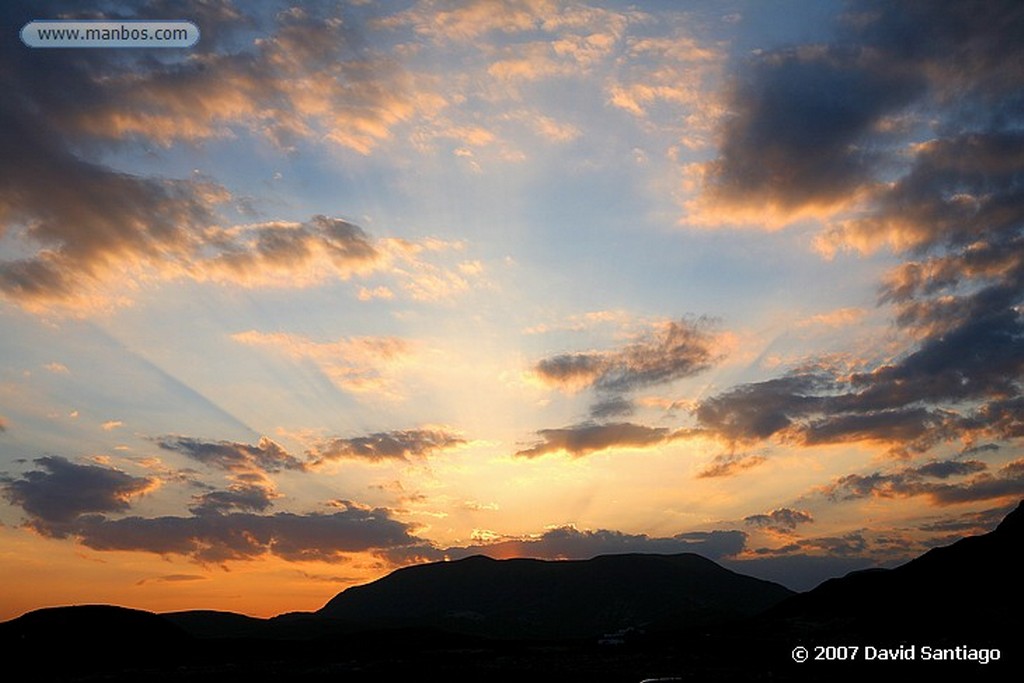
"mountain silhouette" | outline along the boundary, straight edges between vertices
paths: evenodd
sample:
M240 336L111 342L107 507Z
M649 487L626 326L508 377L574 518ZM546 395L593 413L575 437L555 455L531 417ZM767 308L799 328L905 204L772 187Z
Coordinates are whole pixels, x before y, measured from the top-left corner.
M673 555L629 554L600 556L586 561L549 561L530 559L497 560L482 556L403 568L369 584L350 588L337 595L316 613L321 617L378 628L397 627L427 627L492 637L539 638L592 638L630 628L713 623L757 614L794 593L783 586L732 572L701 556L690 553Z
M685 680L862 680L871 676L891 679L941 670L968 680L1020 680L1019 642L1022 595L1017 551L1024 543L1024 502L993 531L932 550L898 568L850 573L800 595L773 583L737 574L697 555L608 555L584 561L496 560L480 556L403 568L371 583L342 591L316 612L285 614L269 619L205 610L157 614L101 604L41 609L0 624L0 637L11 669L35 673L19 680L190 681L366 681L419 679L427 672L444 681L582 681L606 683L662 678ZM987 666L971 662L795 662L791 655L796 646L854 645L896 647L932 645L1001 648L1003 659Z
M122 670L140 666L167 663L175 657L174 653L188 650L194 642L192 636L159 615L149 612L107 605L80 605L39 609L0 624L0 639L8 660L19 661L43 680L73 672L77 674L107 670Z
M992 532L982 535L964 538L948 546L934 548L923 555L894 569L874 569L850 573L845 577L829 580L809 592L792 596L768 611L766 617L820 633L826 631L856 634L901 636L908 633L938 637L948 640L985 638L1003 640L1009 635L1018 634L1024 599L1021 574L1020 551L1024 546L1024 505L1023 501Z

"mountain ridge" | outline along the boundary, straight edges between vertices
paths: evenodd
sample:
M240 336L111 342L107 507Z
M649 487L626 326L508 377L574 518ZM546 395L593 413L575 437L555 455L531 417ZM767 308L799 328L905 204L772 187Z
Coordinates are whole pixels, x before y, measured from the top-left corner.
M895 568L862 570L826 581L810 591L794 595L767 610L764 617L820 631L824 629L852 633L898 635L904 631L952 638L958 634L1001 638L1016 624L1024 610L1024 597L1017 558L1024 541L1024 504L1023 500L995 529L985 534L965 537L949 545L934 548Z
M450 562L433 563L403 568L371 583L345 589L315 613L328 618L369 623L380 629L400 625L427 626L486 636L558 638L593 637L623 628L674 622L709 623L750 616L794 594L780 585L736 573L696 554L634 554L602 555L586 560L541 560L525 558L498 560L479 555Z
M796 662L791 654L796 646L851 645L898 648L908 645L1002 648L1003 660L982 666L971 662L942 663L972 680L1020 680L1019 619L1023 606L1015 552L1024 542L1024 502L993 531L932 550L894 569L853 572L800 594L762 580L743 576L699 555L607 555L581 561L497 560L481 556L400 569L377 581L342 591L316 612L284 614L268 619L208 610L156 613L104 605L85 605L40 609L0 624L0 642L10 643L10 666L39 672L38 680L245 680L249 683L284 680L400 680L431 671L450 681L588 680L597 683L617 683L661 676L707 680L864 680L866 676L909 674L919 665L907 661L883 668L876 662ZM755 604L733 609L746 598L736 585L754 591L772 605L757 615ZM387 610L403 606L410 619L392 619ZM539 593L533 584L539 575L549 586ZM359 612L381 608L374 621ZM450 587L434 591L441 574ZM719 600L714 591L730 594L734 602ZM505 586L512 576L518 587Z

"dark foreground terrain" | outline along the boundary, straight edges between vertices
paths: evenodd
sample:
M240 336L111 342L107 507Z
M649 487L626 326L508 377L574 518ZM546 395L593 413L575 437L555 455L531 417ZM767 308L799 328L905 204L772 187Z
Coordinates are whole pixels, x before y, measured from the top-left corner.
M693 681L888 680L925 678L1022 681L1022 597L1018 551L1024 544L1024 509L1017 507L994 532L935 549L897 569L857 572L797 595L779 585L739 575L695 555L622 555L577 562L501 561L479 558L406 568L370 584L344 591L315 613L295 613L264 620L223 612L196 611L158 614L109 606L75 606L38 610L0 625L0 639L8 666L27 673L16 680L63 681L389 681L583 681L637 683L650 678Z

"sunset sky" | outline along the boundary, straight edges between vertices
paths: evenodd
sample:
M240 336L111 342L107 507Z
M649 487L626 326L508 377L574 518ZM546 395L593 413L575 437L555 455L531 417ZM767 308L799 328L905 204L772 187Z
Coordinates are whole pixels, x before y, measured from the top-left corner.
M154 0L150 2L5 2L0 10L0 548L0 620L48 605L104 602L150 610L221 609L261 616L318 608L339 591L408 564L472 555L584 558L612 552L699 552L733 569L802 589L853 569L899 562L993 525L1024 496L1024 9L1019 2L563 2L552 0L273 2ZM192 49L29 49L16 36L30 19L191 19L202 35Z

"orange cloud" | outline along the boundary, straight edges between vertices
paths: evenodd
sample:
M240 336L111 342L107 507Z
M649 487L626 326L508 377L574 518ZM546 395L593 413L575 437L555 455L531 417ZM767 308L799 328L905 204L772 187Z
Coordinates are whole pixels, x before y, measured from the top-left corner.
M346 391L394 399L400 398L402 393L398 377L401 368L410 362L415 346L406 340L394 337L356 337L344 338L331 342L317 342L302 336L284 333L267 333L251 330L231 335L233 340L245 345L268 348L293 359L307 359L313 361L335 385Z
M458 3L450 10L439 10L434 2L428 0L419 3L408 10L378 22L379 26L388 28L411 25L417 33L430 36L438 40L468 40L477 38L491 31L513 33L531 30L537 27L545 17L558 13L558 8L553 0L474 0Z

